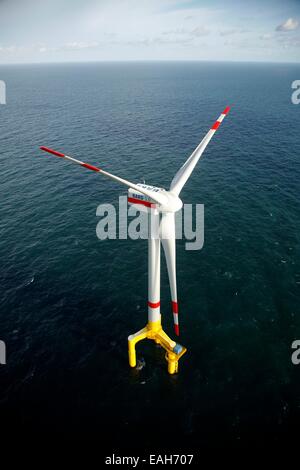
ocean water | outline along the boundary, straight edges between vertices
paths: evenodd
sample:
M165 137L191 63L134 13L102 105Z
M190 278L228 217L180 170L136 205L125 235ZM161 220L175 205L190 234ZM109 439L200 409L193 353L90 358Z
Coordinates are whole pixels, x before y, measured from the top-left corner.
M7 365L0 367L0 425L15 436L53 436L65 439L93 439L115 449L131 444L155 449L175 446L190 449L223 445L248 446L288 440L300 422L300 367L291 363L291 343L300 337L300 192L300 107L291 103L291 82L300 78L300 66L285 64L183 63L103 63L57 65L0 66L0 78L7 84L7 106L0 106L0 263L0 337L7 345ZM189 349L180 362L178 376L168 376L163 351L149 342L138 345L138 357L146 363L142 370L130 370L127 363L127 336L145 325L147 316L147 246L144 240L97 240L96 233L98 203L118 203L118 196L127 191L111 181L38 151L41 144L52 147L129 179L167 188L175 173L227 105L232 105L231 111L209 145L182 193L183 202L205 204L205 244L201 251L186 251L182 240L177 245L178 283L181 331L180 342ZM163 261L161 301L164 327L173 336L168 282Z

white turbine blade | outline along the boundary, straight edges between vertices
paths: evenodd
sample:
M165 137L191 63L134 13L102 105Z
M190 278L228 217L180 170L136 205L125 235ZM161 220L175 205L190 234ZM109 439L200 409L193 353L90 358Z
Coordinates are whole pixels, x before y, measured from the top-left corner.
M187 181L206 147L230 109L230 107L226 107L225 109L203 139L183 165L176 174L173 179L170 186L171 191L178 195Z
M136 190L150 198L160 205L166 203L167 199L164 195L159 193L155 193L139 186L124 179L114 175L99 168L66 155L62 153L46 147L42 146L40 149L56 156L63 158L88 169L102 174L114 180L127 186L128 187Z
M179 337L178 305L177 296L176 269L176 246L175 223L175 213L162 213L160 228L160 234L163 247L166 259L168 273L171 293L173 318L175 333Z

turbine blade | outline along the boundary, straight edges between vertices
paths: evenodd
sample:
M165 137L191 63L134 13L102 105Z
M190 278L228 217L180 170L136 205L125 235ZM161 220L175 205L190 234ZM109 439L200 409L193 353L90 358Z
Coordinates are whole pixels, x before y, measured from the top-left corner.
M160 228L160 234L163 247L166 259L168 273L171 293L173 317L175 333L179 337L178 305L177 296L176 268L176 246L175 223L175 213L162 213Z
M230 109L229 105L225 109L203 139L183 165L176 174L173 179L170 186L170 190L176 194L179 195L183 187L187 181L205 149L208 144L223 120L228 113Z
M81 161L69 156L62 153L54 150L47 147L41 146L40 149L44 151L59 157L63 158L90 170L100 173L128 187L136 190L140 192L150 198L154 201L159 204L166 204L167 198L163 194L151 192L144 188L142 188L131 182L103 170L97 167Z

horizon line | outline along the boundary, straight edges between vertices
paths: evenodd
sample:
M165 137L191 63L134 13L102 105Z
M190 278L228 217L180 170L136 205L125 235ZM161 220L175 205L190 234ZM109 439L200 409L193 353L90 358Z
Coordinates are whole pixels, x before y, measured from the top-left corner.
M300 61L289 61L255 60L236 60L218 59L214 60L208 59L106 59L104 60L98 59L94 60L76 60L54 61L43 61L39 62L35 61L31 62L0 62L0 66L29 65L55 65L78 64L117 63L151 63L155 62L168 63L178 63L180 62L189 63L187 62L194 63L204 62L209 63L219 63L252 64L263 64L300 65Z

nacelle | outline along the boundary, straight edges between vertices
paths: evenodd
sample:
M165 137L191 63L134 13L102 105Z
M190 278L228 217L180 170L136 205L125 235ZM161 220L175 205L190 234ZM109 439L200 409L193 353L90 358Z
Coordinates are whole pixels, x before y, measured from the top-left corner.
M151 200L151 198L136 190L129 187L128 192L128 203L133 204L137 204L146 208L155 208L157 207L157 203L155 201ZM164 188L160 188L144 184L138 183L137 186L138 186L152 192L156 193L161 192L165 192ZM138 208L141 209L143 208Z

